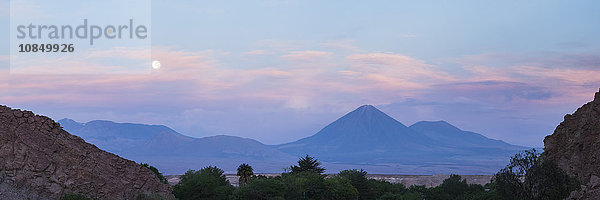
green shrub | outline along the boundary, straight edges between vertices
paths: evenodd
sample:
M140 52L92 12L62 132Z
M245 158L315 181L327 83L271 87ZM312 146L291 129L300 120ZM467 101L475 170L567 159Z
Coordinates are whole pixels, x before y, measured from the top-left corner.
M338 176L345 179L348 179L354 188L358 191L359 195L359 199L376 199L377 197L370 184L368 179L366 178L367 172L361 169L360 171L356 169L351 169L353 170L344 170L338 173Z
M321 162L320 162L316 159L313 157L311 157L307 154L306 156L301 158L297 161L298 165L294 166L290 166L290 169L292 173L308 172L311 172L321 174L325 171L325 170L326 169L321 167Z
M371 188L371 192L373 192L376 197L380 197L384 195L389 193L392 194L403 194L408 191L407 190L405 186L403 184L399 183L392 183L382 180L369 179L368 181Z
M161 183L168 184L168 180L164 177L162 173L160 173L158 169L153 166L150 165L146 163L141 163L139 164L147 168L153 172L159 180Z
M561 169L555 164L549 161L543 161L537 163L528 170L523 184L531 199L563 199L569 196L570 192L574 190L578 190L580 185L578 181L574 178L570 177Z
M253 181L239 188L234 192L233 199L244 200L253 200L280 199L284 199L285 196L286 186L280 179L270 178L260 178Z
M323 175L317 173L311 172L296 172L294 173L285 173L280 177L279 177L286 186L285 199L321 199L327 189L324 181L325 179Z
M326 188L325 192L323 196L324 199L336 199L353 200L357 200L359 196L358 191L352 185L348 179L345 179L337 177L335 177L331 178L325 179L325 184Z
M214 200L223 199L228 199L233 192L234 188L226 178L223 171L215 166L215 167L210 166L202 169L199 171L190 170L180 177L181 181L173 187L173 193L178 199L185 200L216 199Z
M511 158L509 165L495 174L490 185L495 195L496 199L520 199L524 200L553 199L563 199L567 197L571 191L579 189L579 182L574 178L570 177L560 168L550 161L546 160L539 160L539 154L533 149L517 154Z
M464 194L469 191L469 186L466 182L466 180L461 178L461 176L453 174L452 173L449 178L445 179L439 187L453 199L459 199L460 196Z

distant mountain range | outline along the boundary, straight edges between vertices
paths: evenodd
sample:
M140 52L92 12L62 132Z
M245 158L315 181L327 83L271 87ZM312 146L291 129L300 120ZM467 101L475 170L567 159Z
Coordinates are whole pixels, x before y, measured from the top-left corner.
M76 122L68 118L58 121L64 129L105 150L138 162L147 162L156 166L167 174L181 174L188 169L197 169L210 165L216 165L228 172L234 172L237 166L243 162L251 164L257 172L282 172L283 168L293 164L298 157L308 154L321 160L331 174L343 169L361 168L373 173L416 174L491 174L504 167L511 155L528 147L512 145L502 141L491 139L479 134L461 130L444 121L429 122L423 121L407 127L371 105L364 105L333 122L314 135L294 142L278 145L264 145L256 140L224 135L199 138L185 136L165 126L124 123L97 120L84 123Z
M185 136L165 126L159 125L150 125L126 123L117 123L109 121L96 120L85 123L80 123L70 119L63 119L58 121L64 129L73 134L78 136L104 150L138 162L147 162L157 167L167 174L182 174L189 169L197 169L211 165L217 165L229 172L234 172L238 165L244 162L251 164L258 171L269 172L282 171L284 167L290 165L297 157L290 155L251 139L224 135L196 138Z
M502 141L490 139L477 133L463 131L444 121L430 122L423 121L407 127L371 105L364 105L333 122L314 135L294 142L275 146L280 150L295 155L311 154L328 161L353 163L358 162L400 162L405 163L450 160L458 156L487 156L508 153L509 155L525 147L511 145Z

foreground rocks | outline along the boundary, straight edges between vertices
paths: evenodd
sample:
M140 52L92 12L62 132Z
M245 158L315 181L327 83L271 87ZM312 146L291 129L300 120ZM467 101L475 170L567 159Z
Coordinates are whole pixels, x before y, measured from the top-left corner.
M158 179L151 171L132 161L121 158L113 154L103 151L79 138L64 131L59 124L47 117L36 115L29 111L23 111L0 105L0 199L58 199L67 193L79 193L94 199L132 199L142 194L169 199L174 198L168 185L160 183Z
M582 190L571 194L571 198L578 199L595 199L600 198L600 100L600 92L597 92L593 101L589 102L578 109L575 113L566 115L563 122L559 124L553 134L548 136L544 139L545 147L545 151L542 155L542 159L551 160L570 175L575 176L580 180L582 186Z

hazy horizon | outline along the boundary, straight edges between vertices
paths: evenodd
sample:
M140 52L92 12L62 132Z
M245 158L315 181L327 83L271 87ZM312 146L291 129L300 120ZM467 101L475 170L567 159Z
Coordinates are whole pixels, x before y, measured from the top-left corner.
M195 138L199 138L215 136L231 136L229 135L223 134L219 134L204 136L196 136L184 134L177 130L164 124L145 124L141 123L125 122L113 121L109 119L98 119L87 121L79 121L69 118L63 118L59 119L53 119L58 122L59 122L63 120L72 120L78 123L86 124L91 122L98 121L103 121L116 123L121 124L138 124L156 126L165 126L171 129L176 132L189 137ZM279 143L268 144L254 138L248 137L240 137L243 138L256 140L264 144L269 145L277 145L289 143L297 141L298 139L291 139L288 141L283 141ZM405 124L401 122L399 122L408 127L409 127L416 124L420 122L439 122L441 121L449 123L449 124L454 126L454 125L445 120L423 120L410 124ZM300 139L311 136L318 132L317 130L317 132L310 134L306 135L305 137L299 138ZM333 121L331 121L331 123L344 117L347 113L344 115L339 117ZM538 148L540 147L532 146L524 146L527 147ZM460 128L462 127L455 127L462 130L463 131L470 131L468 130L464 130ZM326 125L325 126L319 129L319 131L323 129ZM489 138L492 139L498 139L496 138ZM72 133L70 134L75 134L76 136L76 133ZM367 105L369 104L364 104Z

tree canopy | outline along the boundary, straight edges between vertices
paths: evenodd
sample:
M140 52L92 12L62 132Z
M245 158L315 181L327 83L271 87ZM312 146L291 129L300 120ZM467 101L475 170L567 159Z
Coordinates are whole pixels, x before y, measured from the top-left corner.
M153 172L159 180L161 182L165 184L168 184L168 180L165 178L163 174L159 172L159 171L156 167L152 166L147 163L141 163L139 164L147 168Z
M233 192L234 188L225 177L224 171L214 166L209 166L198 171L190 170L180 177L180 182L173 187L173 193L178 199L185 200L192 199L196 200L205 199L228 199Z
M237 176L239 176L239 185L242 186L248 183L251 179L254 174L253 172L253 168L249 165L245 163L242 163L237 169Z
M498 199L518 199L527 200L550 199L562 199L567 198L571 191L579 189L579 182L574 178L569 176L561 169L552 162L548 160L539 160L539 154L534 148L517 154L510 159L510 163L496 174L494 176L491 182L492 188L498 196Z
M293 166L289 166L292 173L307 172L312 172L320 174L322 174L325 170L326 169L321 167L321 162L319 162L316 158L312 157L307 154L306 156L301 158L297 161L298 165Z
M297 161L298 165L290 166L291 172L269 177L262 175L255 176L252 167L244 162L238 167L237 174L240 178L240 188L235 188L230 185L225 176L224 171L214 166L205 167L198 171L190 170L180 177L181 181L173 187L173 192L178 199L224 199L257 200L307 199L392 200L420 200L424 199L433 200L511 200L515 199L526 200L543 200L563 199L579 186L576 180L570 177L553 163L539 159L539 154L534 150L528 150L513 156L507 166L494 175L491 182L485 185L469 184L461 176L452 174L437 187L427 187L423 185L413 185L407 188L402 184L367 178L367 171L354 169L341 171L336 175L326 175L322 174L325 170L317 159L306 155Z

